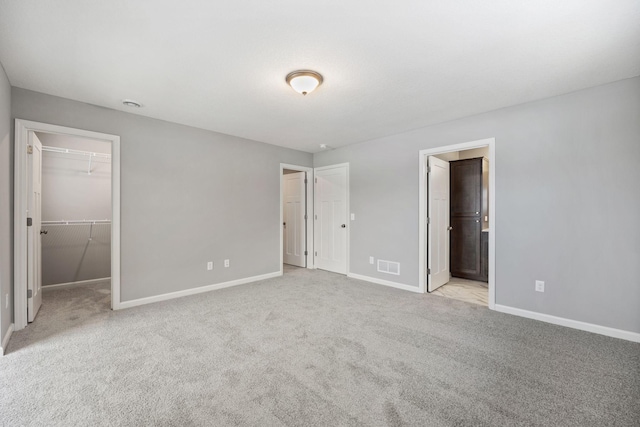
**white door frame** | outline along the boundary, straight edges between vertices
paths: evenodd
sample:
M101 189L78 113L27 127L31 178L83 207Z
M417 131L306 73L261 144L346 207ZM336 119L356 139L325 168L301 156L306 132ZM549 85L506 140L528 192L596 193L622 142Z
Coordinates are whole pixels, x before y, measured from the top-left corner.
M111 308L115 310L120 308L120 136L19 119L15 119L14 205L14 330L21 330L27 326L27 196L28 189L27 162L28 131L84 137L106 141L111 143L112 155L111 177L112 183L112 219L111 242Z
M313 168L282 163L280 165L280 175L279 179L280 185L280 218L279 222L280 236L280 275L283 275L283 235L284 231L283 224L283 206L284 196L283 177L285 169L302 172L306 172L307 183L305 184L306 194L306 211L307 219L305 220L306 228L306 249L308 253L306 260L306 268L311 269L315 269L315 260L313 256L314 240L314 231L312 218L314 213L314 187L312 184L314 181L314 172Z
M346 167L346 218L345 220L347 225L346 230L347 233L346 238L346 275L348 276L351 274L350 269L350 228L351 224L350 215L351 217L350 208L350 175L349 162L345 163L337 164L314 168L314 174L319 171L341 167ZM315 210L313 213L315 219ZM315 254L315 246L314 248L314 256ZM315 177L313 182L315 183Z
M488 138L486 139L422 150L419 151L419 261L419 292L426 292L426 256L427 250L426 229L426 202L425 193L427 176L425 172L424 163L425 157L435 155L478 148L489 147L489 195L489 261L488 306L491 310L495 309L495 295L496 291L495 274L495 240L496 232L495 209L496 192L495 191L495 138Z

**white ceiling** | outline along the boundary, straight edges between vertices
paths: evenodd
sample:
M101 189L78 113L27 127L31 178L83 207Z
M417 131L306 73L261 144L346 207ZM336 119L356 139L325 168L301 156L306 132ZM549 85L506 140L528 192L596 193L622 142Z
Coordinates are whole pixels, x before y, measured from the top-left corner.
M640 0L531 0L367 1L241 0L231 1L193 0L120 0L98 1L76 0L0 0L0 58L12 85L111 108L311 152L319 151L319 143L337 147L457 118L640 75ZM295 69L313 69L324 75L324 84L313 93L303 98L286 85L285 76ZM145 107L135 110L120 104L125 97L141 102Z

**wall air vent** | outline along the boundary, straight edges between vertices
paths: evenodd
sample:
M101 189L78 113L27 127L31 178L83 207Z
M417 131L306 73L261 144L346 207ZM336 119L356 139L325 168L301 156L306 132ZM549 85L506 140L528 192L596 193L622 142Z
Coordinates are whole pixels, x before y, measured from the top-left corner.
M377 271L379 272L396 275L400 275L400 264L397 262L382 260L378 260L377 265Z

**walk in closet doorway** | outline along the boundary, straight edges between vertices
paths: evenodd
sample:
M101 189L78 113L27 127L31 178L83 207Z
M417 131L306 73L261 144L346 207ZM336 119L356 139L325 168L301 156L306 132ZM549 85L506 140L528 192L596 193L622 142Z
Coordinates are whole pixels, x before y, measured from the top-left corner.
M15 268L14 307L15 329L20 330L36 319L39 310L46 309L48 300L62 321L72 323L79 319L91 317L90 312L103 313L111 308L118 309L119 303L119 137L110 135L40 123L16 120Z
M47 304L47 299L61 298L68 301L71 306L85 305L110 306L111 236L111 144L106 141L35 131L35 137L42 144L41 175L41 215L40 240L41 250L40 267L43 304Z

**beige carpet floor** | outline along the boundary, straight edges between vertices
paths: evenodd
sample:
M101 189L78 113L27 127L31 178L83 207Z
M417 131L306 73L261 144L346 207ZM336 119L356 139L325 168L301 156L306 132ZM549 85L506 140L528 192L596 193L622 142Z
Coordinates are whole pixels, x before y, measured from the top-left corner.
M288 269L284 277L115 312L110 310L108 285L87 285L47 290L36 322L13 336L6 355L0 359L0 426L280 426L640 426L640 345L491 311L481 306L435 296L410 293L320 271Z

